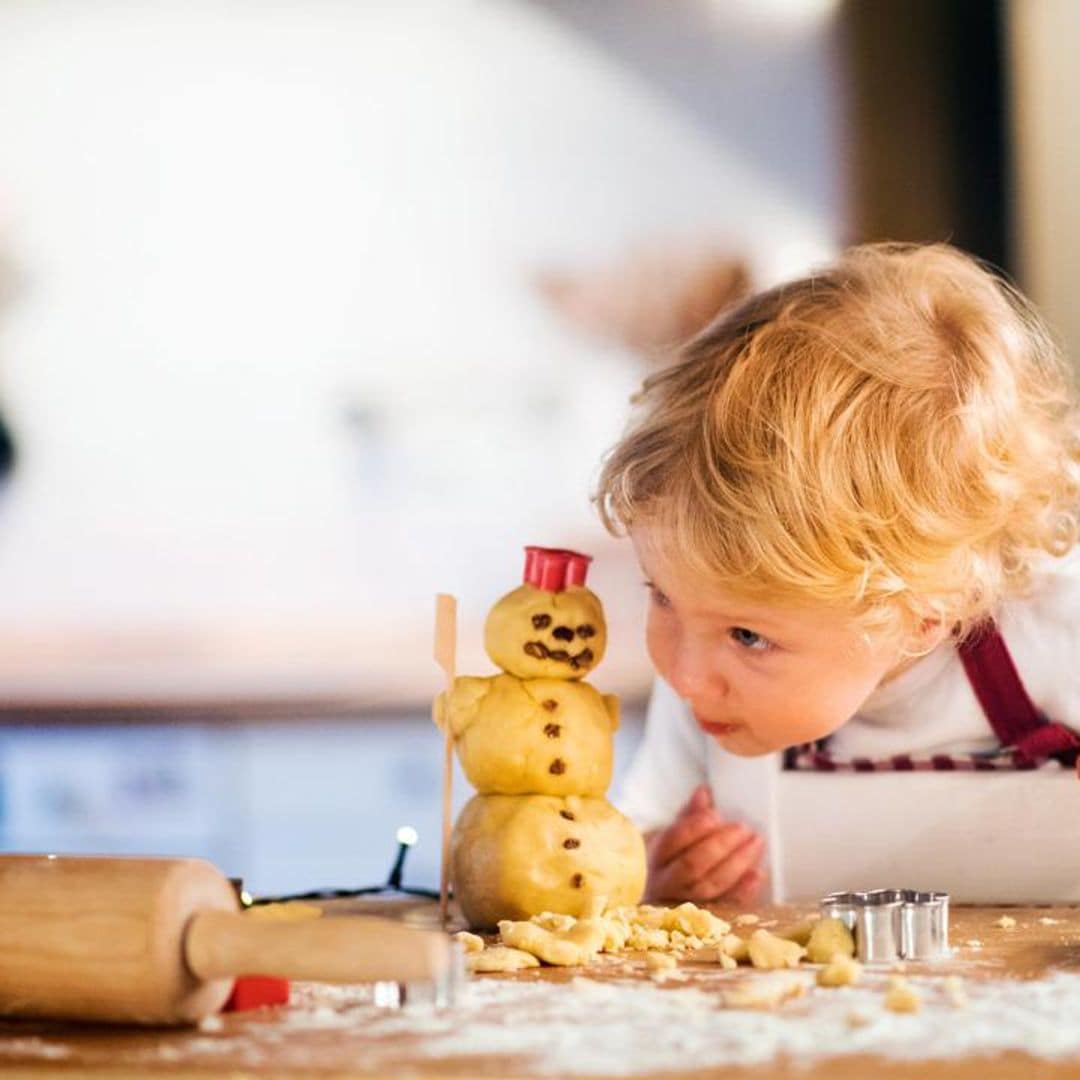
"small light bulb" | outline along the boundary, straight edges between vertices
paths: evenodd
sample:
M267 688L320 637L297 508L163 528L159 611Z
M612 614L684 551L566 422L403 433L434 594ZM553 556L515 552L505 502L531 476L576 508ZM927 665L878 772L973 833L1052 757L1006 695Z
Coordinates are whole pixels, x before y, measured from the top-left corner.
M251 906L253 901L252 895L247 890L242 890L240 893L240 899L242 906L247 907Z
M403 826L398 829L396 836L398 843L410 847L416 844L418 839L418 834L414 827L408 826Z

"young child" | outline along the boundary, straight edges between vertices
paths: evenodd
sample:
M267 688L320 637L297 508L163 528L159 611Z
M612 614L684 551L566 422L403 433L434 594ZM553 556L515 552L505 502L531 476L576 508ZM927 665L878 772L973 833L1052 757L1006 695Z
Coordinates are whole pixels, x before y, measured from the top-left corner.
M648 648L659 675L641 747L628 775L621 806L648 835L650 898L753 902L764 884L762 820L752 829L724 799L742 759L787 750L787 767L882 769L1036 767L1053 760L1075 762L1080 728L1080 561L1076 557L1080 495L1080 431L1067 368L1034 312L1013 289L969 257L948 246L870 245L849 250L833 267L753 297L708 326L670 365L648 379L636 400L642 411L604 465L597 500L608 529L630 533L649 589Z

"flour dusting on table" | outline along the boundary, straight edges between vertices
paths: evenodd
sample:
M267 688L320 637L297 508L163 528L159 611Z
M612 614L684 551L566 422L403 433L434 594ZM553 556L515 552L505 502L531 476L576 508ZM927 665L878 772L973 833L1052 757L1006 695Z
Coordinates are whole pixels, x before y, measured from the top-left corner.
M367 1006L349 1004L349 990L312 990L311 1006L286 1013L284 1023L291 1028L360 1026L375 1045L407 1034L418 1037L412 1052L434 1059L494 1055L520 1057L535 1073L632 1074L767 1062L783 1054L805 1062L850 1054L874 1054L909 1060L995 1054L1013 1049L1050 1059L1080 1056L1080 975L1060 973L1037 981L968 981L964 1006L954 1005L954 985L943 977L909 977L926 1002L921 1013L898 1015L883 1008L887 974L871 975L856 988L816 989L812 972L785 972L751 977L762 983L800 981L806 992L774 1011L723 1009L716 985L731 985L726 980L675 988L578 978L564 985L543 982L480 980L470 983L467 1001L451 1014L408 1010L379 1014Z

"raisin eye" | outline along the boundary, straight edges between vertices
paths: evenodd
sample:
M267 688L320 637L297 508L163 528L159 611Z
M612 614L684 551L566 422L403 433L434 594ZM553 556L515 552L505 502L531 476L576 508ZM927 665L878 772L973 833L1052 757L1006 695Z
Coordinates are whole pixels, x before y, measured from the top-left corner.
M586 640L595 636L596 632L595 628L589 624L583 624L577 628L576 634L580 637Z
M546 614L538 614L533 616L532 617L532 624L535 629L544 629L551 625L552 619L550 615Z

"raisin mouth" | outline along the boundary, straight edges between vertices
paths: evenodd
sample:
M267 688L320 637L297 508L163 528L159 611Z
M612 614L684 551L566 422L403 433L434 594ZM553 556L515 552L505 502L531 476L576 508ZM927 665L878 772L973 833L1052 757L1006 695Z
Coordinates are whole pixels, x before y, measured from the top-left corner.
M592 650L587 648L572 656L566 649L551 650L545 643L538 641L529 641L522 647L525 654L539 660L551 659L561 663L568 663L573 670L578 670L581 666L591 663L595 657Z

